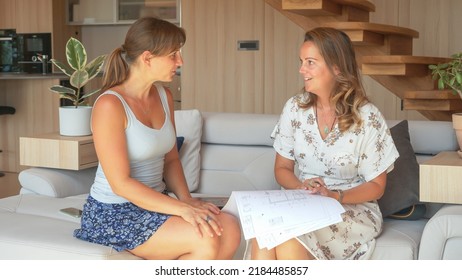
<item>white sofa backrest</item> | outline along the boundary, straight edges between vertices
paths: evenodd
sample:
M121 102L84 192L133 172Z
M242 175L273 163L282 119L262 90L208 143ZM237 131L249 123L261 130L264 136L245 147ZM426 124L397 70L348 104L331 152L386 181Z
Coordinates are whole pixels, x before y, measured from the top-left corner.
M202 112L203 122L203 129L201 151L201 167L198 193L222 195L230 195L232 191L243 190L254 190L279 189L280 187L276 182L274 176L274 166L275 152L272 146L273 141L270 136L280 116L269 114L218 113Z
M181 128L181 124L177 123L186 141L200 141L200 167L198 178L198 187L192 192L210 195L228 195L235 190L257 190L276 189L280 188L274 177L274 164L275 152L272 146L273 141L270 136L280 116L273 114L214 113L206 112L198 114L198 120L185 113L186 122L199 123L203 120L201 129L194 129L202 133L185 133L193 128L188 126ZM51 196L62 197L84 193L88 191L94 178L95 168L77 171L70 171L45 168L29 168L20 173L19 178L22 188L20 193L36 193ZM453 151L459 149L451 122L425 121L409 121L410 139L418 160L420 162L441 151ZM387 120L389 127L397 124L400 120ZM195 166L196 160L182 158L182 160ZM193 145L186 143L179 156L187 151L188 144L194 150Z
M417 157L418 162L420 163L428 159L442 151L454 151L458 149L458 145L455 132L452 126L452 122L446 121L427 121L409 120L408 123L411 144ZM387 124L390 128L402 121L400 120L387 120Z

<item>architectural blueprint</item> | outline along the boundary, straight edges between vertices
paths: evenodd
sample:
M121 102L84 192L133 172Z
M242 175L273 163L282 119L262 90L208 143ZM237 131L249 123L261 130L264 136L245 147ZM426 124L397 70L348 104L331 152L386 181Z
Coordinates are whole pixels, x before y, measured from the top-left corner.
M345 210L337 200L319 195L312 194L305 190L269 190L267 191L234 191L223 210L234 215L240 219L242 229L246 240L256 238L260 248L272 248L292 238L330 225L342 221L341 215Z

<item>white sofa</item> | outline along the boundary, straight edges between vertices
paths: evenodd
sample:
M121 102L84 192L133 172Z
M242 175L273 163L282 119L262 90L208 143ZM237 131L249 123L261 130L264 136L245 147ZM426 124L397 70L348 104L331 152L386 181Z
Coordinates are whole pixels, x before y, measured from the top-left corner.
M95 172L95 168L78 171L33 167L22 171L19 177L22 188L20 194L0 200L0 259L138 259L127 252L117 252L108 247L81 241L72 236L73 230L79 226L79 219L61 213L59 209L67 207L81 208L86 198ZM176 116L178 135L186 137L180 151L180 155L191 191L195 196L229 195L233 190L259 190L280 188L274 179L273 168L275 153L273 149L270 134L278 119L279 115L228 113L200 113L196 110L175 111ZM378 240L372 259L462 259L462 206L452 205L428 204L426 217L413 221L403 220L385 219L384 229ZM436 152L446 150L455 150L457 146L451 122L409 121L410 140L420 162ZM244 248L243 241L234 259L241 259ZM392 126L399 121L388 121L389 125Z

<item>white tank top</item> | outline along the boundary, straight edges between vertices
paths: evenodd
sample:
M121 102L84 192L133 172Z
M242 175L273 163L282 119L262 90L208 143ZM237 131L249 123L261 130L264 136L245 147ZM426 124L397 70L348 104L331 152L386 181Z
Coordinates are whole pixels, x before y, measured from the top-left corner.
M175 131L171 121L167 98L164 87L156 85L165 114L165 121L163 125L160 129L154 129L146 126L138 120L130 108L121 95L113 91L106 91L94 102L96 103L101 96L105 94L111 94L117 96L123 105L127 116L127 126L125 131L127 143L128 153L130 163L131 177L136 179L150 187L160 192L165 191L165 184L163 180L164 155L173 148L176 140ZM90 193L92 197L101 202L108 203L123 203L128 201L126 199L115 194L108 182L100 164L99 163L96 173L95 180L91 188Z

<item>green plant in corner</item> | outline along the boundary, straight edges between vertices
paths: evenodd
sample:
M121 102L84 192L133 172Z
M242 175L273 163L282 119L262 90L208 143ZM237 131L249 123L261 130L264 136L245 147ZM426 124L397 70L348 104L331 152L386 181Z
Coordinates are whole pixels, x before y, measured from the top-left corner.
M452 59L448 62L434 65L429 65L429 69L431 70L433 79L438 81L438 88L442 90L443 89L451 89L455 95L457 93L462 100L462 53L456 53L451 56Z
M65 64L55 59L50 60L56 67L69 77L70 83L73 88L60 85L55 85L49 88L50 90L59 94L61 98L67 99L72 101L73 106L78 107L86 102L87 98L99 92L100 88L87 93L82 94L82 89L87 83L98 75L102 69L102 68L106 55L100 55L87 64L87 53L82 43L78 40L72 37L66 42L66 57L68 65Z

